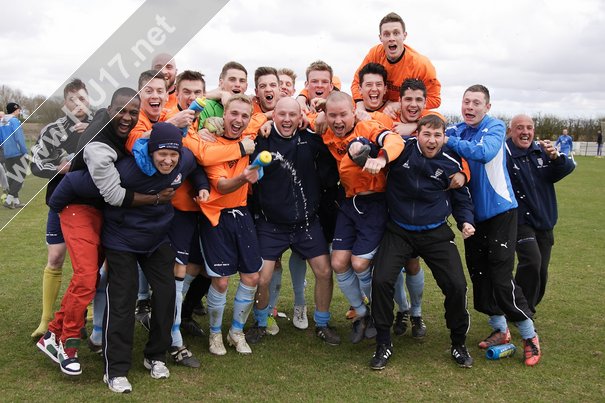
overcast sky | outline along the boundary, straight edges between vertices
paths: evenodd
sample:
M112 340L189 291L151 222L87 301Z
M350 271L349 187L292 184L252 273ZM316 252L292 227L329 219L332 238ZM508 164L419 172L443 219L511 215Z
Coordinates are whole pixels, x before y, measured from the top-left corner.
M219 70L226 61L235 60L245 65L249 72L249 93L253 92L253 72L259 66L290 67L298 73L297 90L303 88L305 67L319 58L330 64L343 81L343 88L349 93L352 76L370 47L378 43L378 22L387 12L394 11L403 17L408 35L405 43L432 59L442 86L442 114L458 114L461 96L465 88L477 82L486 85L492 93L492 114L511 116L519 112L552 114L562 117L605 117L605 3L601 0L551 1L537 0L511 0L505 1L461 0L390 1L378 0L232 0L175 56L178 70L193 69L206 74L208 88L217 87ZM0 29L0 83L20 89L28 95L41 94L48 96L57 90L73 73L144 2L140 0L45 1L21 0L3 8Z

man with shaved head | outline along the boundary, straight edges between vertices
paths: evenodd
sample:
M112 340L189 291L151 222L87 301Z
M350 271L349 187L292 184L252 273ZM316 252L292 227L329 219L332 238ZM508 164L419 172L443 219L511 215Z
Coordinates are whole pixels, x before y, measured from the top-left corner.
M337 216L332 245L331 263L336 275L339 287L357 314L353 321L351 343L360 343L364 337L370 338L377 335L372 325L370 312L362 297L371 295L371 263L384 232L387 220L387 211L385 194L386 186L386 175L383 169L388 162L398 157L404 148L403 138L374 120L368 120L356 122L353 102L351 96L343 92L333 92L328 96L325 107L328 129L325 134L321 136L337 163L340 181L345 191L345 199L341 202ZM360 139L368 151L378 148L378 153L371 155L352 155L349 151L349 143L355 139Z
M177 70L175 61L172 55L165 53L161 53L152 58L151 69L160 71L163 75L164 79L167 83L168 99L164 107L171 110L177 106L176 83Z
M514 116L509 125L509 137L506 141L507 151L507 168L515 194L519 204L516 251L518 262L515 280L522 289L532 312L536 313L536 307L544 296L548 275L548 268L554 239L553 228L557 221L557 203L554 184L575 170L575 161L559 153L554 145L548 140L535 141L534 136L535 127L532 117L521 114Z
M269 304L269 288L276 261L288 247L308 260L316 279L315 286L315 308L316 335L330 345L340 344L340 338L329 325L330 314L329 310L333 288L328 245L317 216L322 188L326 186L320 174L322 164L329 163L331 158L320 137L308 130L298 128L302 118L301 109L297 101L291 98L280 98L273 111L273 125L268 138L257 137L257 146L252 157L263 151L269 151L274 157L274 162L265 168L262 180L256 183L253 189L253 195L259 210L256 226L263 264L255 300L254 314L257 322L246 334L246 338L249 343L257 343L267 333L267 321L270 309Z

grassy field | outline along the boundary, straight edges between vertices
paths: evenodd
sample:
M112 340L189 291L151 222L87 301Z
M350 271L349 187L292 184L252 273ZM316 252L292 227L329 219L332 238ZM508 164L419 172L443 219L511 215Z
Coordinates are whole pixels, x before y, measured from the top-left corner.
M546 296L538 310L537 321L544 357L536 368L525 368L519 355L499 361L487 361L475 344L490 332L485 316L471 310L472 323L467 342L476 363L470 371L458 368L449 357L449 339L443 316L442 295L427 270L423 311L429 332L425 342L417 342L408 335L394 339L394 354L386 370L374 373L367 365L375 347L368 340L355 346L347 342L350 325L343 316L348 306L336 286L332 305L333 321L344 341L340 347L330 347L319 342L312 330L299 331L286 319L279 319L280 333L254 346L252 356L240 356L231 348L225 357L210 356L207 338L185 340L202 362L202 368L195 370L170 365L171 378L161 381L152 380L142 365L142 348L146 335L141 326L137 327L133 367L129 375L134 391L124 399L143 401L195 400L244 401L517 401L603 401L605 394L605 288L602 269L605 258L605 159L579 157L577 170L558 185L560 216L550 270L551 276ZM2 346L0 357L1 401L59 401L108 400L118 398L102 382L102 360L83 347L80 354L84 373L75 380L62 375L57 366L38 350L29 336L39 321L42 272L46 259L44 239L46 213L43 192L0 233L0 342ZM279 309L292 316L292 297L289 275L285 273ZM23 196L34 194L44 183L36 178L29 178L23 190ZM5 223L16 211L1 209L0 222ZM67 287L71 267L66 263L62 290ZM513 327L513 342L519 347L522 341ZM225 311L225 323L230 322L231 312ZM207 329L207 319L199 316L199 320ZM308 287L307 299L311 304L312 292ZM230 289L228 301L232 301L234 289ZM309 271L308 282L314 283Z

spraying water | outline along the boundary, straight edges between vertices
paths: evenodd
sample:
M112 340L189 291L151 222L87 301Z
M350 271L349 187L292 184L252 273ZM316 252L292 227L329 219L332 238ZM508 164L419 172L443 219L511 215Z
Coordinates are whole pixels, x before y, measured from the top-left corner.
M292 180L293 185L294 183L294 188L299 190L301 197L303 205L303 211L306 213L308 208L306 195L305 195L301 181L298 177L297 172L291 162L283 158L283 156L278 152L271 152L274 161L279 162L280 166L290 173ZM310 226L308 214L305 214L304 215L306 239L313 239L309 232L309 228ZM300 219L299 213L300 209L299 198L295 196L295 200L296 220Z

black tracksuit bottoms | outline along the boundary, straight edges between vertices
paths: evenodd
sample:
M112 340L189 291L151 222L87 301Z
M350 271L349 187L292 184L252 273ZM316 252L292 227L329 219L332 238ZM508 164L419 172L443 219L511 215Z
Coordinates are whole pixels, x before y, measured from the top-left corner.
M467 267L473 284L473 291L474 307L477 311L490 315L505 315L508 320L515 322L531 319L533 315L522 291L513 278L513 273L515 258L515 246L517 239L517 209L512 209L475 225L476 230L474 235L465 240L465 251Z
M144 350L144 356L149 359L165 362L167 349L171 346L171 328L174 322L175 306L174 260L176 255L169 243L165 243L149 254L140 254L109 249L105 249L108 273L106 293L107 303L103 324L103 348L105 363L105 373L109 378L127 375L131 366L135 318L135 307L138 289L138 275L137 262L140 265L153 291L151 301L152 312L150 326L149 338Z
M548 270L554 239L553 230L538 230L528 225L520 225L518 228L516 251L518 262L517 268L515 276L515 280L522 290L527 300L530 310L535 314L536 308L544 296L548 278Z
M446 324L450 332L451 344L464 344L470 323L467 307L467 287L461 260L457 247L454 241L454 234L446 223L435 229L423 231L408 231L393 222L389 221L383 238L374 261L374 267L372 283L372 314L377 330L384 335L384 330L389 330L393 322L394 292L395 284L400 271L407 259L418 255L423 258L445 297L444 303Z

